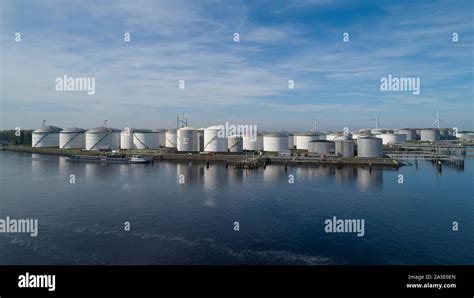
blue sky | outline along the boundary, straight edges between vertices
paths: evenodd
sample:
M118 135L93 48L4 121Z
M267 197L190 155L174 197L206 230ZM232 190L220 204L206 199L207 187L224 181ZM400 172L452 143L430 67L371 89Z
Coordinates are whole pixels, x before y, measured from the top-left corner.
M235 124L256 124L260 130L308 130L313 128L313 117L320 115L319 128L329 130L366 128L375 126L369 119L381 112L382 127L427 127L434 121L436 110L449 127L473 130L473 1L340 1L318 0L280 1L67 1L21 1L5 0L1 2L1 128L38 128L45 118L49 124L65 127L77 126L86 128L100 126L106 118L113 127L173 128L178 114L184 114L193 127L206 127L228 121ZM390 75L401 77L419 77L421 81L421 95L414 95L410 92L380 92L380 78ZM65 74L72 77L96 77L96 94L55 91L55 79ZM127 44L123 39L124 32L131 32L131 41ZM15 31L22 33L22 42L14 42ZM178 80L185 80L186 89L178 89ZM234 32L240 33L240 43L233 42ZM342 42L343 32L349 33L349 43ZM295 81L295 90L288 89L288 80ZM459 33L459 41L453 44L452 33Z

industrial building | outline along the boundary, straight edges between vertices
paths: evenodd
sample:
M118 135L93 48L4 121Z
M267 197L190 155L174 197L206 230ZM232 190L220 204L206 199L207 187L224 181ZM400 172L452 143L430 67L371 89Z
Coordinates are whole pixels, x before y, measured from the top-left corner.
M156 129L157 132L159 132L159 147L163 147L162 148L166 147L166 134L167 130L165 129Z
M390 144L406 142L407 138L407 135L403 134L395 134L387 132L379 135L377 135L375 136L382 139L382 141L383 145Z
M44 126L33 131L32 134L32 147L42 148L45 147L58 148L59 146L59 134L62 130L61 128L54 126L53 126L47 125L49 126Z
M394 132L397 134L402 134L406 135L406 141L416 141L417 139L416 129L404 128L403 129L399 129Z
M203 151L208 152L228 152L228 139L222 136L225 136L224 128L221 126L212 126L204 129L203 135L204 133L203 140Z
M199 150L198 130L194 128L190 127L182 127L177 130L177 149L178 151L187 152L198 152Z
M272 133L268 133L263 136L263 143L264 151L274 152L287 151L289 147L288 140L288 135L284 133L276 132Z
M166 138L165 145L166 148L177 148L177 131L175 130L167 130L165 134Z
M243 150L243 141L242 137L238 136L233 136L228 138L228 148L229 152L242 152Z
M243 150L248 151L262 151L263 149L263 134L257 132L256 136L244 135L243 138Z
M98 127L93 129L87 130L85 134L85 150L116 150L120 148L120 135L121 131L119 129L104 127Z
M71 148L81 149L85 148L85 134L86 130L81 128L73 127L74 128L69 128L62 130L59 134L59 148L64 149L73 149Z
M309 142L317 140L320 140L320 136L318 133L314 132L304 132L306 133L301 133L295 134L295 141L296 149L299 149L308 150L309 146Z
M426 129L421 129L420 132L420 140L423 141L429 141L431 142L440 140L440 133L438 129L430 128Z
M334 141L324 140L317 140L309 142L308 151L310 153L320 155L325 155L334 154L335 150L335 143Z
M355 154L355 141L353 140L336 140L335 143L335 154L339 156L348 157L353 157Z
M133 132L133 148L136 149L158 149L160 146L160 132L156 131L153 131L149 129L135 129Z
M383 155L383 147L382 140L381 138L373 137L360 137L357 141L357 156L360 157L382 157Z

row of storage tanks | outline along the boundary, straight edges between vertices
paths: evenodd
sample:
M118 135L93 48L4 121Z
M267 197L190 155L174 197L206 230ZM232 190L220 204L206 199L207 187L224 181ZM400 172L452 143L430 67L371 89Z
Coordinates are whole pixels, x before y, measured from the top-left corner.
M77 128L62 129L54 126L45 126L34 131L32 138L32 147L81 148L93 150L107 149L111 150L122 149L156 149L162 147L175 148L179 151L194 152L223 152L262 151L278 152L296 148L309 151L310 153L327 154L333 153L345 156L353 156L354 148L357 143L359 156L364 155L364 148L372 146L381 148L383 144L398 143L412 140L433 141L441 139L449 139L452 135L452 131L437 129L408 129L388 130L382 129L362 130L345 135L341 132L331 133L317 132L294 133L280 132L226 137L222 127L216 126L199 129L184 127L177 130L163 130L131 129L127 128L123 130L105 127L100 127L88 130ZM464 138L473 136L467 133ZM380 147L371 143L380 143Z

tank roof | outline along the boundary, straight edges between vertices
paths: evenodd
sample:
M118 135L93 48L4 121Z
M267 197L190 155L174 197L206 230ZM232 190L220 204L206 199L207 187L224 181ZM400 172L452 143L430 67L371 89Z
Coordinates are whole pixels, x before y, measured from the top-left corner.
M89 134L100 133L111 133L120 132L120 130L115 128L103 127L98 127L91 129L87 130L86 134L87 133Z
M82 133L86 132L86 130L81 128L75 127L71 127L73 128L67 128L62 130L61 133Z
M264 136L269 137L282 137L289 136L285 134L280 132L272 132L264 134Z
M319 136L320 134L320 133L313 131L309 131L305 132L302 132L294 133L295 136Z
M63 130L62 129L58 127L49 125L48 126L44 126L33 131L33 133L58 133Z

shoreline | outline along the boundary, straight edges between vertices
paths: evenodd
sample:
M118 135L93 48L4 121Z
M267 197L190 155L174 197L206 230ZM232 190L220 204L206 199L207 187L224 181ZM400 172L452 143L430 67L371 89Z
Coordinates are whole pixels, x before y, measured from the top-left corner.
M119 152L129 157L133 155L140 155L150 157L155 162L167 161L176 162L194 162L211 164L212 163L224 163L226 166L231 165L240 168L253 168L264 167L270 164L275 164L289 166L315 166L324 165L338 167L348 166L363 167L372 167L397 169L404 164L395 159L389 157L371 158L349 157L338 157L334 156L326 157L288 157L276 156L271 154L257 155L235 154L221 153L210 155L205 155L197 153L169 153L158 150L131 150ZM7 151L60 156L81 155L97 156L105 154L103 152L95 151L82 151L78 149L40 148L36 148L21 146L6 146L2 149ZM249 161L248 158L258 158L258 161Z

